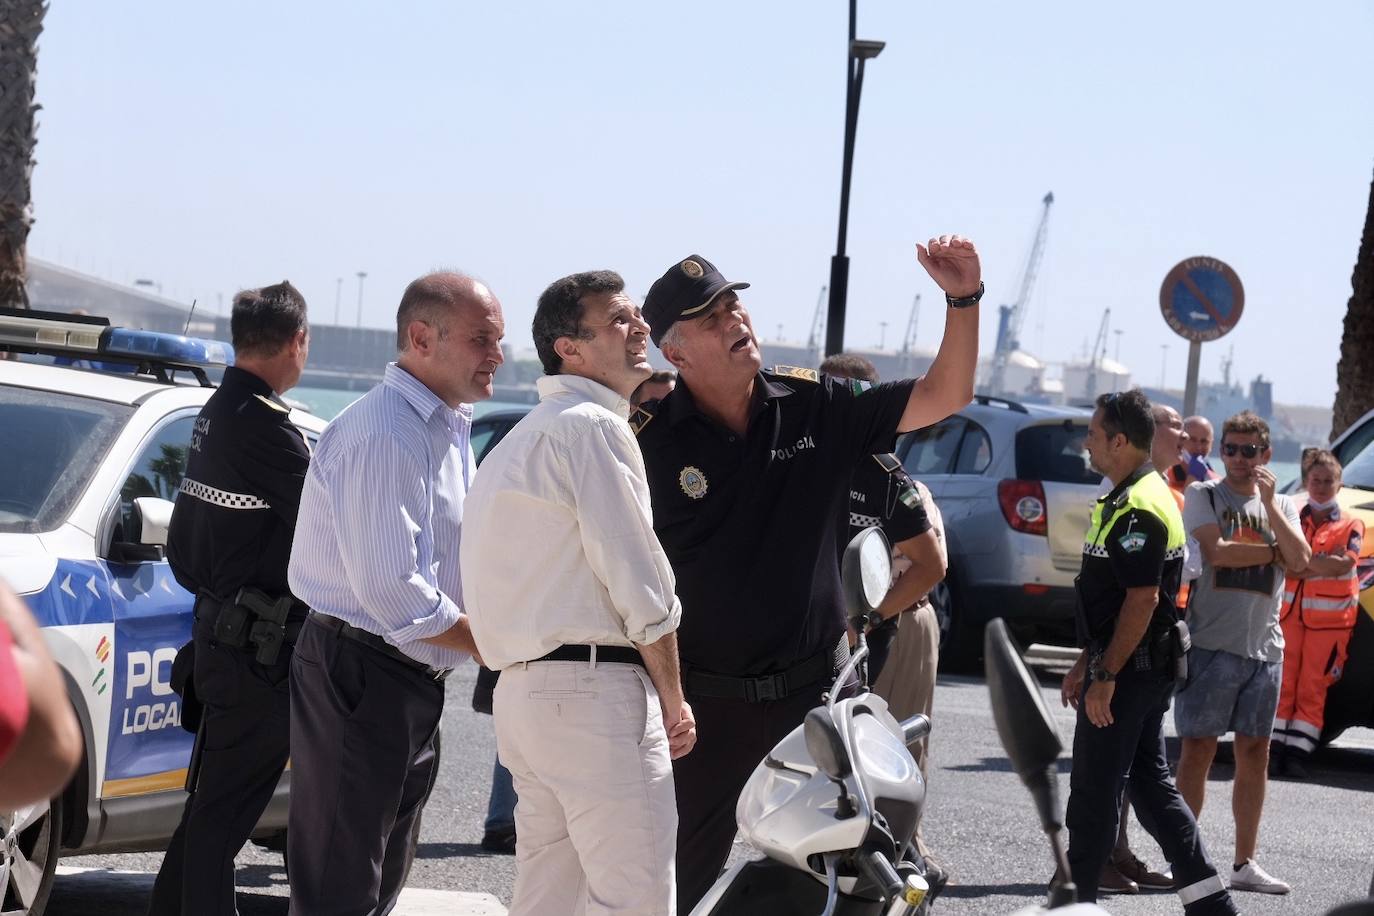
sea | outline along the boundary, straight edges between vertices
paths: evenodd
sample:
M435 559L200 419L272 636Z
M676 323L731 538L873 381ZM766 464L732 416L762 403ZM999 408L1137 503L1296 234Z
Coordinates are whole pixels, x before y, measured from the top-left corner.
M286 400L303 406L311 413L325 420L331 420L346 407L367 392L301 386L292 389L286 393ZM532 405L490 400L476 404L474 408L475 417L489 412L507 409L527 408Z

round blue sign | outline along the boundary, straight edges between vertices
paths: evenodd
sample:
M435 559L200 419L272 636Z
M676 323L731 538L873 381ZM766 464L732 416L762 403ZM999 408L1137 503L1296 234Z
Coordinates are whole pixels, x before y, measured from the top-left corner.
M1160 291L1160 305L1165 320L1176 333L1188 340L1202 342L1214 340L1224 335L1236 325L1243 311L1244 293L1238 276L1227 264L1214 258L1196 257L1181 262L1167 274Z

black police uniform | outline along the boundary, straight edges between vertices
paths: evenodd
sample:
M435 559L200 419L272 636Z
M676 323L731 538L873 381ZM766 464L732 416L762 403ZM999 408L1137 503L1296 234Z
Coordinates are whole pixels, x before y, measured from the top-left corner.
M168 532L168 559L178 582L197 596L194 629L194 688L203 710L199 777L165 856L155 884L150 914L235 914L233 860L263 813L283 772L289 753L289 644L282 645L271 665L257 662L258 647L247 640L254 619L232 609L241 588L255 588L272 600L288 596L287 569L299 503L310 454L301 432L288 421L289 409L258 376L232 366L197 418L188 463ZM292 606L284 629L296 633L307 612L303 605ZM235 634L214 631L222 615L238 623Z
M645 458L656 531L673 567L683 610L678 636L685 691L698 723L699 741L691 753L673 762L679 811L678 854L678 907L685 913L706 893L728 856L735 829L735 801L749 774L776 742L796 727L833 679L837 653L848 654L837 554L838 521L848 502L849 482L857 464L894 447L895 432L915 381L907 380L877 386L820 376L813 370L783 367L757 374L747 434L741 437L701 414L684 380L661 401L643 406L630 418Z
M868 528L881 527L892 546L931 531L930 521L914 482L894 454L886 453L872 456L872 461L860 461L851 480L849 510L842 522L839 547L841 557L850 539ZM869 631L866 638L869 654L867 663L868 683L875 684L887 658L891 644L896 635L898 618L894 616Z
M1195 819L1174 784L1166 759L1162 722L1175 685L1175 652L1170 643L1183 565L1183 529L1177 506L1162 477L1146 466L1133 474L1100 500L1086 541L1078 583L1078 629L1091 658L1104 651L1111 640L1128 588L1158 586L1158 603L1145 637L1119 673L1111 703L1113 723L1100 729L1088 720L1083 699L1093 680L1087 677L1080 699L1074 738L1070 796L1065 819L1070 835L1068 860L1080 902L1095 902L1101 873L1117 838L1123 784L1139 821L1159 845L1172 866L1176 890L1188 914L1233 914L1237 912L1204 847Z

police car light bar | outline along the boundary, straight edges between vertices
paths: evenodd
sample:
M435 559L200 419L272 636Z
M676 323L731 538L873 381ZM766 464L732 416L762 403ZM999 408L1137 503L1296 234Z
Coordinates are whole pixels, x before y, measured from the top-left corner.
M110 326L107 319L50 312L0 308L0 350L40 354L71 358L91 358L136 365L169 381L167 370L185 369L192 372L202 384L208 384L204 368L233 366L234 352L232 345L222 341Z

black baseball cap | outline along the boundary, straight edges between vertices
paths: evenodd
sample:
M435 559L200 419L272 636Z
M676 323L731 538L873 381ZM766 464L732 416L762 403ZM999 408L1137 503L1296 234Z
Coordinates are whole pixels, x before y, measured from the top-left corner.
M642 314L650 326L650 337L657 346L670 327L679 320L696 316L707 310L721 293L731 290L749 288L749 282L729 282L713 264L701 256L693 254L675 264L651 286L642 304Z

